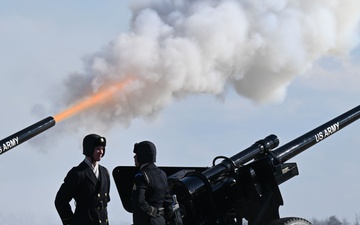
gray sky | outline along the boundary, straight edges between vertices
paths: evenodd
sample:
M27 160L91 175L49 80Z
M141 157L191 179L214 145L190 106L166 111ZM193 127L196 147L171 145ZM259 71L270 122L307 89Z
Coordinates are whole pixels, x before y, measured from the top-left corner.
M158 149L158 166L210 166L213 158L219 155L232 156L270 134L278 135L280 146L358 105L360 56L360 3L356 0L324 2L320 1L279 1L259 1L257 5L248 1L231 1L218 5L212 0L213 8L199 0L197 5L187 3L195 1L168 1L173 4L148 5L153 1L119 1L55 2L2 1L0 9L0 69L2 88L0 117L1 123L0 137L4 138L47 116L58 114L106 82L119 82L131 73L139 82L131 84L125 95L116 96L113 101L94 108L59 123L54 127L25 143L0 156L2 206L0 213L1 224L59 224L60 220L53 204L55 195L69 169L83 159L81 141L86 134L96 132L108 138L105 158L100 162L111 171L118 165L133 165L133 143L146 139L154 142ZM359 163L360 155L358 151L360 132L358 121L328 139L316 145L291 160L298 163L300 175L279 186L285 203L280 208L280 215L322 219L333 215L352 222L359 213L358 204L360 200ZM114 183L112 183L109 217L111 224L131 224L131 215L123 209ZM127 6L132 2L134 15Z

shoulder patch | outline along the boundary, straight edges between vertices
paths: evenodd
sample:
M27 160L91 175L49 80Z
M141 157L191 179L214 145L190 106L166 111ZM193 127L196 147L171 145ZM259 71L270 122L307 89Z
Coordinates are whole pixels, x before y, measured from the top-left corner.
M142 178L143 174L144 173L139 172L135 174L135 177L140 177L141 176Z
M144 179L144 180L147 186L150 182L149 178L146 172L144 171L139 171L139 172L135 174L135 179L140 179L138 178L142 179L140 178Z

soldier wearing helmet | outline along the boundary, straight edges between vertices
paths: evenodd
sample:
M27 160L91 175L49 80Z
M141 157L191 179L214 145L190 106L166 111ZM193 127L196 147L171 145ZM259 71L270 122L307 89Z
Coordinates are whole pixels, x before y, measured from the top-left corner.
M96 134L89 134L83 138L83 153L86 157L79 165L74 167L69 171L56 195L55 202L55 206L63 224L70 225L109 225L107 209L107 204L110 200L109 192L110 190L110 176L108 170L98 163L105 154L106 138ZM75 210L73 211L71 207L70 202L73 198L75 202Z
M156 159L156 147L151 141L142 141L134 145L134 149L135 157L134 155L135 165L139 167L139 171L135 176L131 199L133 212L133 225L165 225L167 220L171 218L173 213L172 210L172 199L169 190L167 180L167 175L155 165Z

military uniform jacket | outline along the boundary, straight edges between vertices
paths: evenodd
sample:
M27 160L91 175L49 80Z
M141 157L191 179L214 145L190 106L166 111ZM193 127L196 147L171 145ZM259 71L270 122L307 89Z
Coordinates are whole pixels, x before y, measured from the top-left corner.
M109 192L110 190L110 176L108 170L99 164L99 180L95 175L93 171L85 161L82 161L78 166L71 169L66 176L62 185L57 193L55 200L55 205L59 215L61 217L63 224L78 225L108 225L107 204L110 200ZM71 210L70 202L73 198L75 201L75 212Z
M134 184L131 197L133 213L133 225L165 225L165 218L172 216L172 199L169 191L166 174L153 163L151 163L140 169L140 170L135 176L134 180Z

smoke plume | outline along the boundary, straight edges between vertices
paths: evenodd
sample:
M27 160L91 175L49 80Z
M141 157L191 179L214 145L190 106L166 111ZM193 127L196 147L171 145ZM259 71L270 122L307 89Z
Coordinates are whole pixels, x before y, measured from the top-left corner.
M84 60L84 71L72 74L67 78L62 101L66 107L96 92L109 85L117 83L130 77L134 80L123 90L115 94L112 99L102 103L78 116L78 120L94 117L105 126L110 123L119 122L128 126L132 120L139 117L146 118L151 117L175 100L191 95L202 93L225 97L228 89L233 89L241 96L257 103L280 102L284 99L287 87L296 76L300 75L310 68L316 61L324 56L336 56L348 53L359 44L360 0L354 0L225 0L150 0L136 2L131 6L132 16L130 31L119 35L100 50Z

